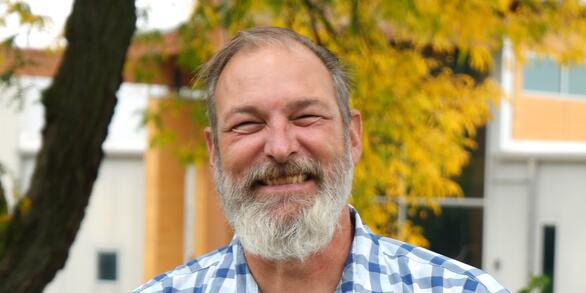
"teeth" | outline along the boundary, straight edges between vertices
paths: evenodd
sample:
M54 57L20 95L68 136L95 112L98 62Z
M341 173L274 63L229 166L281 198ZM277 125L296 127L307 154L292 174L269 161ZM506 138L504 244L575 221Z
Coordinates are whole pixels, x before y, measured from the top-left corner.
M301 183L305 181L307 177L306 175L295 175L297 176L292 176L273 178L264 180L264 182L268 185L277 185L294 184Z

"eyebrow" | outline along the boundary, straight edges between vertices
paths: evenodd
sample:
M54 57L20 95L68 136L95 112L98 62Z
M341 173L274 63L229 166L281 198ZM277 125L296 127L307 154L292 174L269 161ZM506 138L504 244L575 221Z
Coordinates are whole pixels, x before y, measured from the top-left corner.
M324 102L315 98L309 97L310 98L305 98L288 103L285 107L285 110L289 112L293 112L315 105L325 107L328 105ZM232 109L225 115L224 120L228 119L232 116L238 114L243 114L260 115L262 114L258 107L251 105L244 105L242 106L238 106Z
M306 98L292 102L287 105L286 105L285 109L290 112L294 112L315 105L327 108L327 104L321 100L319 100L315 98L309 97L310 98Z
M239 106L232 109L225 115L224 120L226 120L232 116L236 114L245 114L260 115L260 112L257 107L256 107L252 105L246 105L242 106Z

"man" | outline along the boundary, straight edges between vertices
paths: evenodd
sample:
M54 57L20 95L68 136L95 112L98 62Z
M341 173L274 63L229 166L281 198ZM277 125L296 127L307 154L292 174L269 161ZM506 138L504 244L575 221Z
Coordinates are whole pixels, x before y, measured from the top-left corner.
M229 245L157 277L134 292L434 292L509 292L485 272L417 247L373 234L361 221L357 212L346 203L350 195L354 168L361 155L361 113L349 109L349 79L334 55L294 32L284 28L254 28L240 33L210 60L203 70L203 76L208 86L208 113L211 126L205 133L217 187L222 199L225 214L237 234Z

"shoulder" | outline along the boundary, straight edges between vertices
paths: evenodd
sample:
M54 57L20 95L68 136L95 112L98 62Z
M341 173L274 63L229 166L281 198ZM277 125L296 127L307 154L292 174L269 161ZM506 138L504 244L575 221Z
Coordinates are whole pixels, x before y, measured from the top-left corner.
M504 293L509 292L491 276L487 273L479 269L423 248L415 246L393 239L374 234L362 221L359 214L352 208L351 213L354 219L355 230L351 256L352 272L347 279L352 279L352 282L359 282L361 287L373 289L380 288L390 291L411 292L427 291L431 289L435 292L471 292Z
M145 293L168 292L169 289L193 289L205 286L221 267L226 257L231 257L232 250L232 246L225 246L195 259L177 267L170 271L157 276L141 286L135 289L132 293Z
M446 289L450 288L467 292L496 292L500 293L509 292L503 286L490 275L484 271L461 262L420 247L415 246L393 239L384 237L376 236L379 244L382 261L388 266L395 269L401 273L402 282L410 284L416 284L420 287L438 287Z

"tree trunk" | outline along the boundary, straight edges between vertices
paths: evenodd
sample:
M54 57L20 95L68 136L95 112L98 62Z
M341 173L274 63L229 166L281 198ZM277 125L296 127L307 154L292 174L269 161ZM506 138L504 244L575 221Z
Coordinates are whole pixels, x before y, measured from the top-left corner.
M116 103L116 93L122 80L121 74L128 47L135 28L136 18L134 0L76 0L66 26L66 37L68 44L52 84L43 94L42 101L45 107L45 124L42 134L42 146L37 156L35 169L27 195L30 200L30 206L23 205L15 214L0 242L0 292L40 292L54 277L57 271L63 267L84 215L103 154L101 146L107 135L107 131Z

